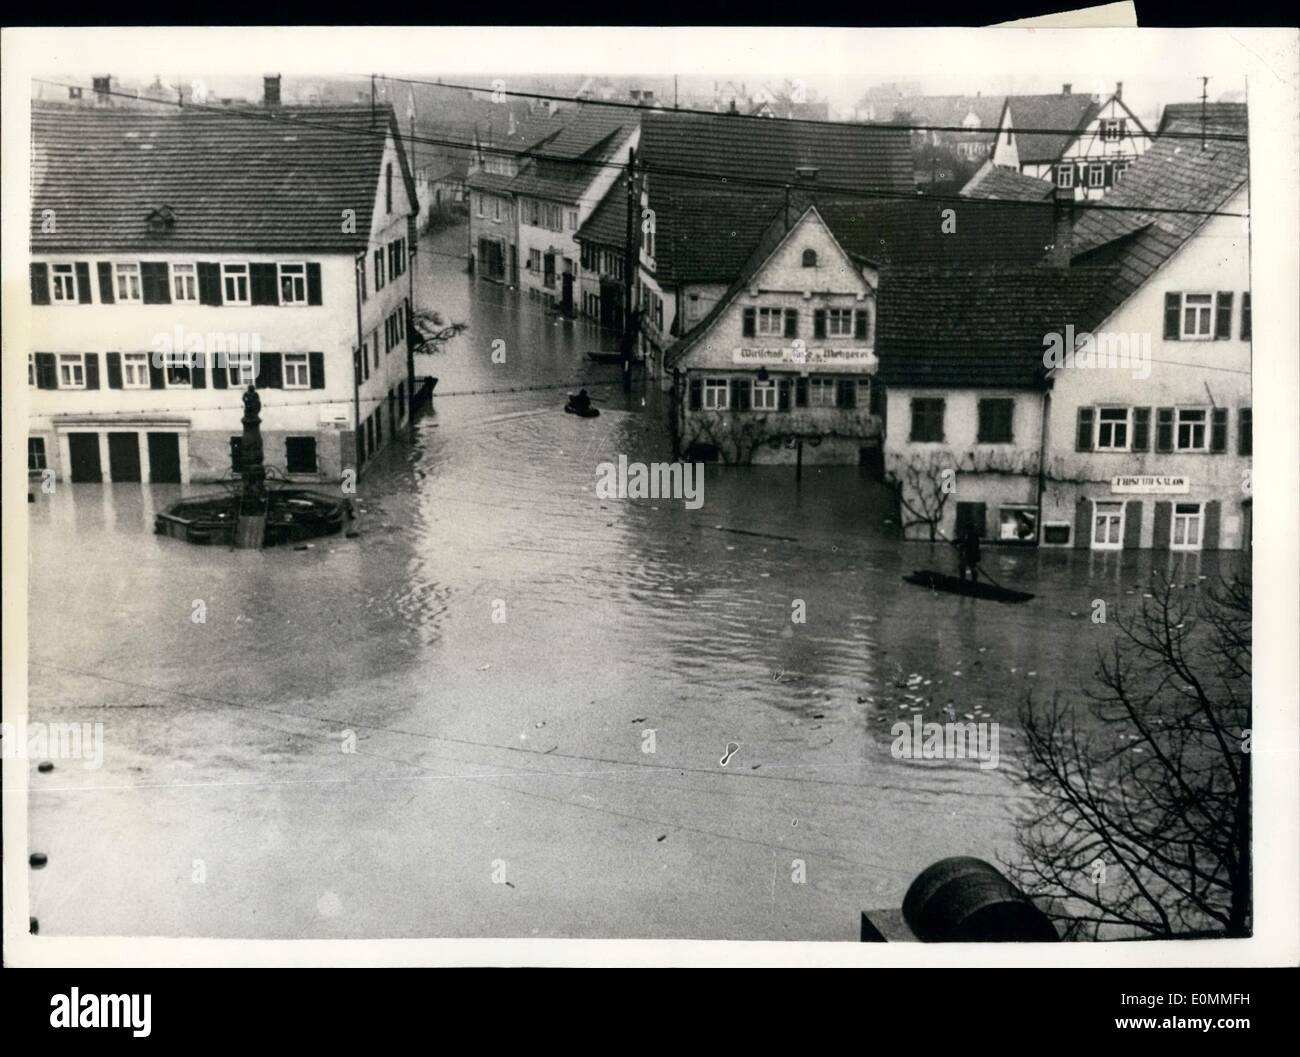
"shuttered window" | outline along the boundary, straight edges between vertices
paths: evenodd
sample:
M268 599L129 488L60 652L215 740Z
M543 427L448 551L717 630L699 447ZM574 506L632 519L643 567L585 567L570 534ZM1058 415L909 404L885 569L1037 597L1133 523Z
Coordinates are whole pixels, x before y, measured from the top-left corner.
M1172 452L1174 447L1175 408L1157 408L1156 438L1156 451L1160 453Z
M1211 413L1211 428L1210 449L1211 453L1224 453L1227 449L1228 413L1227 408L1214 408Z
M1145 407L1133 408L1133 426L1131 450L1135 452L1147 452L1150 448L1151 408Z
M1076 436L1076 450L1082 452L1091 451L1093 447L1094 423L1094 409L1090 407L1079 407L1077 411Z
M1252 408L1246 407L1238 410L1238 454L1248 456L1253 454L1252 419Z
M32 304L37 305L51 304L51 298L48 266L44 263L33 262L30 267L31 296Z
M143 301L147 304L171 304L170 271L168 262L141 262L140 267Z
M1248 340L1252 338L1251 299L1251 293L1249 291L1242 293L1240 336L1242 340Z
M944 438L944 419L945 401L941 398L913 398L911 402L911 426L909 439L914 442L942 442Z
M981 399L978 404L978 443L1011 443L1013 439L1012 427L1014 400L1009 398Z

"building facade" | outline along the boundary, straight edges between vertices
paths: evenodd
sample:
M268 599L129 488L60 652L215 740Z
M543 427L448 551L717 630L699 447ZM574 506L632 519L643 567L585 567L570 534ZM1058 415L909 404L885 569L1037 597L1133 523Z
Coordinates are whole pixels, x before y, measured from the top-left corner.
M301 117L282 109L283 123L249 120L237 113L33 111L33 136L43 162L34 177L29 348L29 472L73 482L198 482L230 478L241 432L242 390L251 383L260 391L267 465L298 481L338 480L348 469L360 471L407 416L413 380L406 339L414 261L410 232L416 201L391 114L380 113L375 136L370 111L316 109ZM225 199L205 185L233 144L241 144L250 182L229 188ZM325 113L330 127L311 122Z

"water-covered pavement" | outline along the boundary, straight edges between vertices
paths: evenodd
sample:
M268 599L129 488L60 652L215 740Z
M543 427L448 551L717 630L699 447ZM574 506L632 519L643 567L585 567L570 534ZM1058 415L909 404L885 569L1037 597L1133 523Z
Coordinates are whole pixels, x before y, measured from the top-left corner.
M472 282L449 255L420 297L471 328L430 365L440 380L433 412L361 480L362 537L257 553L190 546L151 534L153 512L176 497L175 486L64 486L30 506L31 719L104 723L103 768L63 760L45 774L30 760L30 843L49 863L31 874L32 913L44 934L258 937L594 936L856 940L859 910L898 904L912 876L943 855L1010 852L1015 710L1025 695L1077 694L1112 630L1089 620L1094 597L1122 604L1150 570L1151 555L987 550L992 575L1039 596L1017 607L933 594L900 581L914 566L952 565L947 549L896 543L887 497L855 468L805 470L708 468L700 510L673 500L598 500L593 489L599 461L668 459L663 410L653 394L595 385L618 371L586 364L584 350L610 345L593 326L556 322L511 290ZM1002 766L894 760L888 727L899 718L948 719L948 715L1000 722ZM594 421L563 414L564 387L466 396L476 390L559 384L586 378L603 412ZM463 228L433 241L446 254L463 248ZM492 363L493 341L505 341L506 363Z

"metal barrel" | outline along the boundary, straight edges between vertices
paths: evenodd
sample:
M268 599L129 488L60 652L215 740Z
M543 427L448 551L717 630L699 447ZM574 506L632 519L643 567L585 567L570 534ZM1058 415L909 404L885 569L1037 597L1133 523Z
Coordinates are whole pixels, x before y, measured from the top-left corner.
M1057 942L1060 938L1050 920L1013 884L995 868L983 860L970 857L951 857L936 862L919 874L908 889L903 902L903 916L912 931L922 942Z

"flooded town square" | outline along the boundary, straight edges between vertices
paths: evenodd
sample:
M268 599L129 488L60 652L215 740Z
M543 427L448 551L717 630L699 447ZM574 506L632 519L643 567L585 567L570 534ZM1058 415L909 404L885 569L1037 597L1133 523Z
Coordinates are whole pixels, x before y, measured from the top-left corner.
M894 491L856 466L704 466L701 502L597 495L599 464L672 462L666 393L641 378L625 393L619 366L594 364L585 353L618 347L594 320L565 320L516 289L467 274L464 224L421 240L415 304L468 327L415 369L439 377L431 407L379 453L355 486L356 534L255 551L192 545L153 532L155 516L182 495L211 492L211 484L60 483L29 505L29 722L102 723L102 765L29 760L29 845L48 859L30 878L31 910L42 934L241 938L596 937L856 941L861 911L898 906L916 874L945 856L1012 857L1022 703L1081 699L1115 630L1093 619L1099 598L1116 614L1140 600L1154 568L1191 583L1220 571L1220 553L985 546L986 574L1035 596L1016 606L906 584L912 569L958 570L948 543L901 541ZM891 751L893 724L915 718L996 724L997 759L905 759ZM600 417L564 414L567 393L589 391Z

